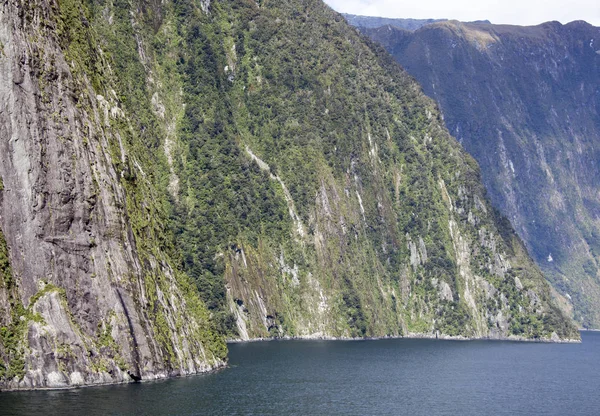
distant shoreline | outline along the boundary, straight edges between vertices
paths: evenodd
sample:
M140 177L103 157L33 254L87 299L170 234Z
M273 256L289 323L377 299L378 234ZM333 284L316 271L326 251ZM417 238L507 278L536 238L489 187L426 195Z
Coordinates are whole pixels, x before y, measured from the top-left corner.
M535 339L514 336L506 337L471 337L428 334L410 333L405 336L358 337L341 337L325 336L320 334L316 334L303 336L290 336L267 338L235 339L226 339L227 344L254 343L254 342L275 341L301 340L340 341L368 341L392 339L427 339L447 341L498 341L519 342L542 343L570 344L581 343L581 339L553 339L549 338ZM600 330L580 330L587 331L600 332Z

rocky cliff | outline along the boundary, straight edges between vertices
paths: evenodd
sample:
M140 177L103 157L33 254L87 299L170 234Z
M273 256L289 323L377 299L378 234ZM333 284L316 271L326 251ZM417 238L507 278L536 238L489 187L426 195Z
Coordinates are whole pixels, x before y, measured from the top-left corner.
M492 201L509 218L531 253L567 304L573 303L575 318L585 327L600 327L600 276L598 272L600 257L600 171L598 166L600 138L600 29L580 20L564 25L554 21L533 27L524 27L452 22L438 23L410 32L384 27L366 32L370 37L381 43L423 86L426 93L438 101L449 130L479 162L485 183Z
M549 287L507 222L487 202L476 163L446 131L433 102L423 95L418 85L381 50L372 45L320 1L126 1L40 0L33 2L12 0L3 4L1 18L0 129L1 223L0 258L2 325L2 387L14 388L57 386L146 379L206 370L222 364L225 352L221 334L237 339L289 336L357 337L414 335L559 340L579 337L576 329L551 301Z
M103 60L79 3L40 1L3 1L0 11L0 388L43 388L121 382L206 371L224 363L226 347L210 327L208 313L186 276L172 266L159 218L164 216L153 198L154 188L144 173L145 161L132 148L139 135L130 124L130 114L122 107L115 92L108 61Z

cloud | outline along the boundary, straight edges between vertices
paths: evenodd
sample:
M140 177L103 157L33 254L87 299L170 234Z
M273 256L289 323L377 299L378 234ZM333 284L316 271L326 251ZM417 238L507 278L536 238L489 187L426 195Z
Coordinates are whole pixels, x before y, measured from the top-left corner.
M444 0L326 0L324 1L337 11L361 15L404 18L447 18L465 21L480 20L488 20L500 24L534 25L548 21L555 20L565 23L575 20L583 20L600 27L600 7L597 0L572 0L567 4L562 0Z

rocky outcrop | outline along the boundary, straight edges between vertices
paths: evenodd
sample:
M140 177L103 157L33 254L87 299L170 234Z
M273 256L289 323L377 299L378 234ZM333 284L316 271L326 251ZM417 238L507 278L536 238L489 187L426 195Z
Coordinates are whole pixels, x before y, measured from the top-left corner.
M132 217L150 215L156 210L149 197L135 197L122 186L127 173L116 169L116 158L129 161L128 168L138 169L137 182L145 181L135 154L122 143L122 131L115 125L128 122L113 93L105 98L101 95L111 91L110 81L92 86L93 73L82 71L76 56L61 43L59 32L64 34L65 17L72 5L68 2L10 0L0 5L0 215L2 262L0 288L0 389L52 388L150 379L207 371L224 363L223 343L212 340L206 310L181 274L171 267L169 259L159 243L139 234Z
M555 288L558 296L584 327L598 327L600 323L600 276L598 272L600 249L600 200L598 186L600 179L598 144L600 140L599 94L600 82L600 29L579 20L565 25L555 22L529 27L454 22L433 23L411 33L388 26L364 31L367 35L383 45L407 71L421 83L426 93L438 101L449 130L478 161L491 200L510 220L533 256Z

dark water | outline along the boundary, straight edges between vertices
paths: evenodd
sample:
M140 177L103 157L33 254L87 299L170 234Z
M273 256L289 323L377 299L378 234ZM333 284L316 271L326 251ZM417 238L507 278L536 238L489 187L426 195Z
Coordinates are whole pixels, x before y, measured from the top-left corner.
M87 388L77 390L15 393L0 393L0 414L13 415L152 415L156 414L189 415L544 415L600 415L600 333L583 333L583 343L574 345L538 344L502 342L461 342L424 340L338 341L288 341L230 345L230 368L214 374L158 382L119 386Z

